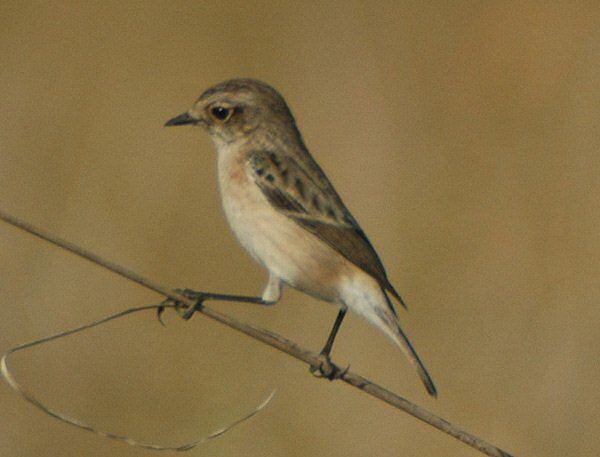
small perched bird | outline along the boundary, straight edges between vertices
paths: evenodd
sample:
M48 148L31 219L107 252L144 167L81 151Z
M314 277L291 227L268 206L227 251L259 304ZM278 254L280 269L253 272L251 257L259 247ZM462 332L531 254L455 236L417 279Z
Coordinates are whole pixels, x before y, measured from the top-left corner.
M282 96L271 86L253 79L233 79L214 86L205 91L188 111L168 121L165 126L195 125L203 127L211 136L218 154L218 179L224 210L231 227L244 248L269 271L268 283L261 297L251 297L198 293L201 299L222 299L274 305L280 299L282 287L286 284L319 299L338 304L340 311L321 354L328 360L333 342L348 308L361 316L382 331L402 349L416 368L429 394L437 396L434 383L401 327L396 309L389 296L406 306L390 282L381 261L367 237L305 145L292 114Z

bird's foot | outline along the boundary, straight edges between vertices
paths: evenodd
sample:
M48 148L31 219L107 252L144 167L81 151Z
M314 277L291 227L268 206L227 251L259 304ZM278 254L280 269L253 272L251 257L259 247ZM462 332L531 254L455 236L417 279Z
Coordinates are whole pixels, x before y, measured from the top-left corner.
M203 303L207 297L205 293L199 291L195 291L191 289L175 289L175 292L188 298L195 300L195 304L193 306L189 306L188 304L173 300L169 298L162 302L157 309L157 318L162 325L165 325L162 319L162 315L165 310L167 305L173 304L178 315L185 320L189 320L195 312L201 310L203 306Z
M311 373L314 376L318 378L323 378L327 379L331 381L342 378L349 370L350 366L348 365L346 368L342 369L336 365L332 362L330 356L326 352L321 352L319 357L319 361L318 365L311 365L309 369Z

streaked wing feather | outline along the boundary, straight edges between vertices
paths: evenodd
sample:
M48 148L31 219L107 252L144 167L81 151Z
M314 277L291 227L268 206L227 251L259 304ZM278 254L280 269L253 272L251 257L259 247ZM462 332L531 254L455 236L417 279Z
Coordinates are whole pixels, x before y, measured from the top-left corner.
M381 287L390 293L405 307L404 301L389 282L380 259L363 231L343 203L331 184L315 162L309 163L311 172L307 173L296 160L291 157L274 152L261 150L252 152L249 157L249 163L256 183L273 206L320 239L377 280ZM395 308L390 304L392 311L396 313Z

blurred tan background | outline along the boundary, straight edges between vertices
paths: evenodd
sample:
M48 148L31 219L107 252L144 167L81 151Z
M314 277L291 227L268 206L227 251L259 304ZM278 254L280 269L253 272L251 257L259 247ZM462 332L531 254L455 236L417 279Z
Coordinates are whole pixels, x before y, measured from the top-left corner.
M380 334L353 315L343 328L333 358L518 456L594 456L600 453L599 423L600 223L600 7L597 2L368 2L3 2L0 6L0 207L167 285L233 293L260 293L267 276L237 244L223 217L216 188L214 152L208 138L195 128L163 129L163 122L186 109L207 86L231 77L250 76L272 83L288 99L308 144L379 251L393 281L411 307L401 318L437 383L440 399L429 399L405 358ZM246 456L475 456L479 453L406 415L345 386L314 379L302 364L200 316L185 324L169 312L165 329L149 314L131 317L15 357L13 365L22 382L50 405L97 426L143 440L176 444L208 433L253 408L275 386L276 398L264 413L192 454L199 455ZM157 303L161 297L6 225L0 223L1 350L138 304ZM143 456L151 453L76 430L41 414L2 385L0 392L0 443L2 456ZM270 309L237 304L213 304L217 308L276 331L318 351L336 314L335 309L287 289L282 303Z

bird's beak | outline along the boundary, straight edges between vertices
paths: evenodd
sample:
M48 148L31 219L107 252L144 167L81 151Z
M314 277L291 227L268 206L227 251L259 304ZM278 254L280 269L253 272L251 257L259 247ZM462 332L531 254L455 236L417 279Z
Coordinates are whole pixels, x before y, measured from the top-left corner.
M196 124L200 121L199 120L195 118L187 112L182 114L181 114L171 119L165 123L165 126L176 126L192 124Z

